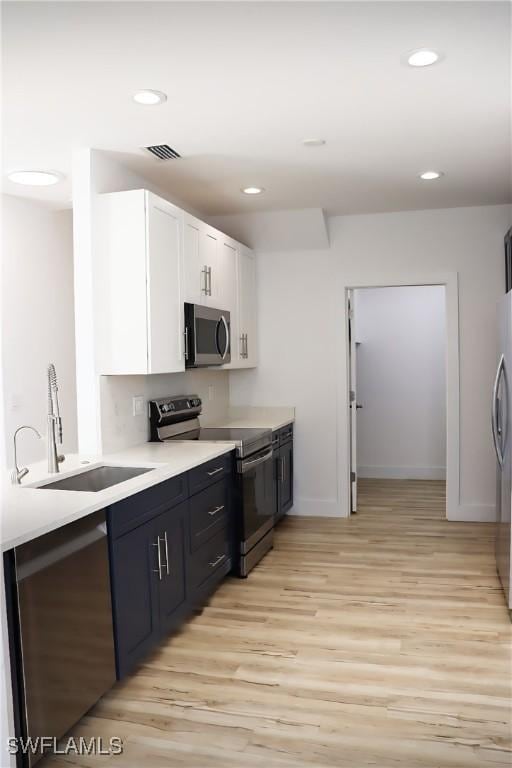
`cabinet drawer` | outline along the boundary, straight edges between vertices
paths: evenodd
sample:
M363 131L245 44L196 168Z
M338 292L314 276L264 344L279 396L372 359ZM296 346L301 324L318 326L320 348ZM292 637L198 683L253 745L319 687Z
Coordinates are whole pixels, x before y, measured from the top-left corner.
M198 549L193 555L190 560L190 579L192 588L196 589L214 573L226 566L226 562L230 559L230 553L228 533L225 527L224 529Z
M227 483L224 479L196 494L190 501L190 551L193 552L213 536L227 524L229 506L229 488Z
M165 510L176 506L187 498L188 494L186 474L182 474L131 496L113 505L108 508L108 523L110 537L115 538L123 534L154 517Z
M232 464L231 454L224 454L189 471L189 487L191 495L215 483L230 473Z
M279 434L280 446L287 442L293 439L293 423L284 427L279 430Z

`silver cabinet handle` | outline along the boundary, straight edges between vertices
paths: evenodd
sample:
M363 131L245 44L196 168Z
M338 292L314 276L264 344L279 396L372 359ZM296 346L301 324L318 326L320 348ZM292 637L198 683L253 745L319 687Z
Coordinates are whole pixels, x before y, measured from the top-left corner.
M241 358L245 359L248 357L247 344L247 334L243 333L240 338L241 342Z
M213 476L222 471L223 471L224 467L222 466L210 472L207 472L208 476Z
M280 460L280 482L284 484L285 468L285 457L281 457Z
M208 268L208 295L211 296L212 294L212 268L210 265Z
M157 537L157 542L152 544L153 547L157 547L158 559L158 569L153 569L153 573L158 573L160 582L162 579L162 563L161 559L160 542L160 536Z
M245 337L245 358L248 359L248 335L246 332Z
M164 535L165 552L166 560L166 573L168 576L170 572L169 561L168 546L167 533L165 530Z
M209 295L208 294L208 266L204 265L203 269L201 270L201 274L204 275L204 285L202 289L201 289L205 296Z
M506 375L505 368L505 359L502 353L498 365L493 390L493 397L491 419L492 435L497 458L500 468L503 468L504 456L499 442L500 432L498 421L498 394L501 376ZM503 446L505 443L506 433L503 438Z
M187 327L185 327L184 334L184 356L185 360L189 360L189 332Z
M210 567L215 567L226 558L226 555L224 554L220 555L214 560L215 561L209 563Z
M218 512L222 511L225 507L224 505L219 505L213 509L209 510L208 513L211 516L215 516Z

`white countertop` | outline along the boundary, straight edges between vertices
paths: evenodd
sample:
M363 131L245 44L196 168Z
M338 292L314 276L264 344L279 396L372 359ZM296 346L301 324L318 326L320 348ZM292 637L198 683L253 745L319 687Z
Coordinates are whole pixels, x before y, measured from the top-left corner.
M238 406L232 406L228 411L227 416L221 419L204 421L201 419L202 425L206 427L249 428L264 428L274 430L279 429L295 421L295 408L291 407Z
M76 520L217 457L233 450L235 446L229 443L191 442L185 443L145 443L114 454L99 456L67 455L59 475L49 475L46 470L46 462L40 462L29 467L30 471L20 486L14 486L5 481L2 485L1 508L1 535L2 551L5 551ZM35 483L60 479L84 470L101 465L152 467L152 471L97 492L88 492L35 488L30 486Z

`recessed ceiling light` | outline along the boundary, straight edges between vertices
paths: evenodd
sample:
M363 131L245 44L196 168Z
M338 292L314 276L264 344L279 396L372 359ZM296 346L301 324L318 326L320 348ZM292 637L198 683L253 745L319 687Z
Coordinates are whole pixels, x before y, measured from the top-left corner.
M326 144L326 142L324 139L316 138L310 138L308 139L304 139L303 141L303 145L307 147L315 147L322 146Z
M20 170L8 173L8 178L12 181L19 184L33 186L48 186L59 182L63 177L60 173L53 171L25 170Z
M262 193L265 191L264 188L253 186L249 186L241 189L242 192L247 195L257 195Z
M438 179L444 175L442 172L432 171L427 171L420 174L420 178L423 180L434 180Z
M137 103L146 106L151 106L158 105L165 102L167 99L167 95L160 91L149 89L144 89L136 92L133 96L133 100Z
M424 67L429 66L437 62L440 57L439 53L431 49L418 49L407 53L407 61L410 66L415 67Z

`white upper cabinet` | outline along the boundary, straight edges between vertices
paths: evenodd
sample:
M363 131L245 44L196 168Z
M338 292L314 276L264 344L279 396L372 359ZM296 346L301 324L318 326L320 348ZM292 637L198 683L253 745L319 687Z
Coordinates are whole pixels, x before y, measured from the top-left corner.
M236 314L237 304L237 266L238 244L226 236L219 233L217 256L215 294L215 301L218 302L218 308L228 310L232 316Z
M256 262L254 253L245 246L240 245L238 255L238 292L239 314L239 355L241 367L254 367L257 363L257 322L256 311L257 307Z
M184 301L218 308L234 312L236 303L236 273L237 243L214 228L192 216L184 213Z
M229 311L231 323L231 362L227 368L250 367L256 365L256 289L255 259L251 251L209 225L150 192L142 189L101 195L101 212L95 273L95 303L97 370L99 374L149 374L178 372L185 370L184 347L184 303L189 302Z
M204 302L207 291L206 274L204 270L204 265L201 265L200 258L199 244L202 222L189 214L184 213L183 246L183 257L184 277L183 281L184 301L189 303L200 304Z
M223 367L231 369L255 367L257 363L257 332L256 309L257 288L256 281L256 264L254 255L250 249L243 245L236 243L236 283L234 287L235 295L235 304L231 319L231 363Z
M98 372L104 374L148 374L184 371L183 328L183 211L144 189L103 195L101 201L101 222L99 248L96 316L98 320Z

